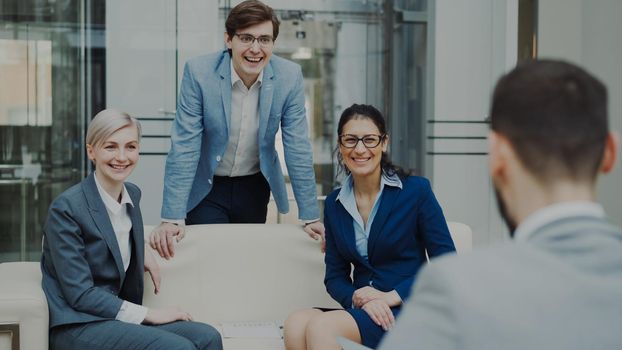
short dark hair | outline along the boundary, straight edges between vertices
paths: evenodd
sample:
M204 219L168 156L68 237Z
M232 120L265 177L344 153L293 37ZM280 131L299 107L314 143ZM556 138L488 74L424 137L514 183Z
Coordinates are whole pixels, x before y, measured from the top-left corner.
M602 158L608 132L607 89L599 80L578 66L563 61L547 60L533 60L521 64L499 79L493 94L490 116L492 130L508 138L523 165L538 179L546 184L561 178L576 181L595 181Z
M353 104L353 105L345 109L342 113L338 123L337 137L342 134L344 125L351 120L356 119L369 119L376 125L381 135L386 135L387 133L386 121L381 112L373 106L362 104ZM396 174L401 178L408 176L408 172L392 163L389 156L386 152L383 152L381 159L381 167L383 172L390 176ZM338 163L339 168L337 174L343 171L347 174L351 173L345 166L338 146L337 146L334 153L335 153ZM339 146L339 141L336 142Z
M228 36L231 38L236 34L237 30L242 29L268 21L271 21L273 25L273 38L275 41L278 36L280 23L273 9L262 2L257 0L246 0L234 7L231 11L226 20L225 25Z

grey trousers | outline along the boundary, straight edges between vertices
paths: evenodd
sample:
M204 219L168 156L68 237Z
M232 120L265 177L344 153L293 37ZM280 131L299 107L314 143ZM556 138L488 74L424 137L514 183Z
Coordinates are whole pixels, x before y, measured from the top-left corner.
M139 350L222 350L222 340L218 331L209 325L197 322L180 321L162 325L153 326L132 324L114 320L89 323L66 325L53 328L50 332L50 350L109 350L116 349L123 350L128 349Z

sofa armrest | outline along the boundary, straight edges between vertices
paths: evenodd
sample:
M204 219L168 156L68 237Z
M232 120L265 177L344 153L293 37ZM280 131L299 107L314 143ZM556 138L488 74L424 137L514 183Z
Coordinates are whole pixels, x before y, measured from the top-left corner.
M12 262L0 264L0 334L11 335L12 350L16 347L21 350L48 350L48 328L49 326L48 319L49 315L46 298L41 287L41 277L40 264L36 262Z

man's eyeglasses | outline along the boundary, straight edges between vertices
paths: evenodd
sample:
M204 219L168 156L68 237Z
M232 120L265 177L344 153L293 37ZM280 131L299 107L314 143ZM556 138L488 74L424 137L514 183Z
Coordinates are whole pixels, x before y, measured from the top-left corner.
M343 147L348 148L356 148L356 147L360 140L366 148L374 148L378 146L382 142L386 136L386 134L378 135L373 134L361 136L360 138L354 135L347 134L343 134L339 136L339 142Z
M272 37L267 35L263 35L258 37L256 37L250 34L237 34L233 34L238 37L240 41L243 45L251 46L255 40L258 42L261 47L270 47L274 42L273 38Z

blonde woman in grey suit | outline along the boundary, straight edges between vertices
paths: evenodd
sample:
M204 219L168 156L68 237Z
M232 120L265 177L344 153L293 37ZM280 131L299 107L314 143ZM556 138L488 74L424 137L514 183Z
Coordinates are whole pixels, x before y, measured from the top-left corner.
M173 308L153 309L142 306L143 287L143 271L149 271L157 294L160 282L159 270L153 255L145 251L143 225L139 204L141 193L138 187L125 181L135 167L139 157L140 125L137 120L122 112L106 109L94 117L87 132L86 147L88 156L95 166L96 170L80 183L68 189L52 202L44 228L44 240L41 264L43 277L42 285L48 301L50 317L50 349L87 349L91 350L118 349L222 349L220 334L211 326L193 321L188 313Z

